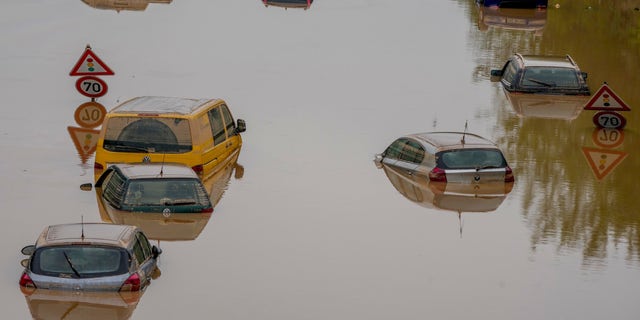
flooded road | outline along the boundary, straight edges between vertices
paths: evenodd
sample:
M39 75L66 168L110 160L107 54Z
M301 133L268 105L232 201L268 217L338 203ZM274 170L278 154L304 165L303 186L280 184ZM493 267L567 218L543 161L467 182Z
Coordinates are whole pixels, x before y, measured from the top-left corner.
M9 0L0 4L0 68L0 91L3 98L0 120L3 223L0 227L2 256L0 300L9 319L61 317L80 319L87 315L63 302L47 309L59 294L23 295L18 285L22 247L33 242L46 225L101 220L94 193L81 191L78 185L93 181L93 158L79 154L66 128L75 125L74 110L89 99L78 92L69 73L88 43L116 75L100 77L110 86L105 96L96 99L108 109L132 97L146 95L225 99L234 116L248 123L235 174L213 184L219 197L212 216L192 240L161 241L160 275L140 297L123 301L110 297L104 318L337 319L468 319L635 319L640 312L637 297L640 286L640 204L635 193L640 172L640 91L639 2L626 0L605 7L582 1L562 2L543 11L483 10L470 0L419 1L355 0L314 0L308 8L284 8L258 0L232 1L129 1L131 7L108 7L113 1L66 0L45 2ZM371 160L397 138L407 133L463 130L466 122L470 131L493 140L503 150L516 178L512 190L488 212L458 212L412 202ZM565 102L561 110L545 102L509 98L498 82L490 82L490 69L500 68L514 52L548 55L570 54L587 74L592 94L605 82L630 106L624 131L597 130L592 121L594 113Z

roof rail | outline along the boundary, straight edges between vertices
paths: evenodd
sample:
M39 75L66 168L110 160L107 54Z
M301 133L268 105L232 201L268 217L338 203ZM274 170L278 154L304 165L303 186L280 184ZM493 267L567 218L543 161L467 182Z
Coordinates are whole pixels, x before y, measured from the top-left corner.
M524 60L524 57L521 55L523 54L517 53L514 54L520 58L520 59Z
M569 54L566 54L567 59L572 63L572 65L576 66L576 63L575 62Z

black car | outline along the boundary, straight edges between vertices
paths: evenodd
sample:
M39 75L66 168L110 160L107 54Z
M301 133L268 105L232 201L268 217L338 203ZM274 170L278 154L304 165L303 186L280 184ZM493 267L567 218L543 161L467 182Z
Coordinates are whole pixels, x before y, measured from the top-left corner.
M587 77L587 73L581 71L577 64L569 55L561 56L543 56L515 54L505 64L501 69L491 70L491 77L492 81L500 81L508 92L525 93L559 94L570 95L581 95L590 96L590 90L586 81Z

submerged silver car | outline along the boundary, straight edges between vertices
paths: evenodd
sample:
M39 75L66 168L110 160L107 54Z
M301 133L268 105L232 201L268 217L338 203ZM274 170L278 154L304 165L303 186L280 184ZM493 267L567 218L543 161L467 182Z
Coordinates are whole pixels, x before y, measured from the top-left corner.
M432 181L455 183L475 183L496 181L513 182L514 177L513 173L500 149L491 141L475 134L460 132L428 132L403 136L395 140L383 153L376 155L374 161L379 166L383 164L395 166L410 174L415 174L427 176Z
M134 226L97 223L79 223L47 226L40 235L35 244L24 247L21 252L30 257L22 262L25 269L19 281L20 286L27 288L88 291L142 291L150 282L154 273L157 272L157 260L162 250L151 245L141 230Z

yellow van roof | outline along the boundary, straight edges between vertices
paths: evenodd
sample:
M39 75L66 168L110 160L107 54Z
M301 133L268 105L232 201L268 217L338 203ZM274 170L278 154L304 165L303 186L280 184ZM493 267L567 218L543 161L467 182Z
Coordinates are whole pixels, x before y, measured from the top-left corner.
M141 96L129 100L117 106L110 111L112 113L159 113L157 114L168 113L189 114L191 113L200 107L211 102L218 100L219 99L197 99L172 97L150 96Z

